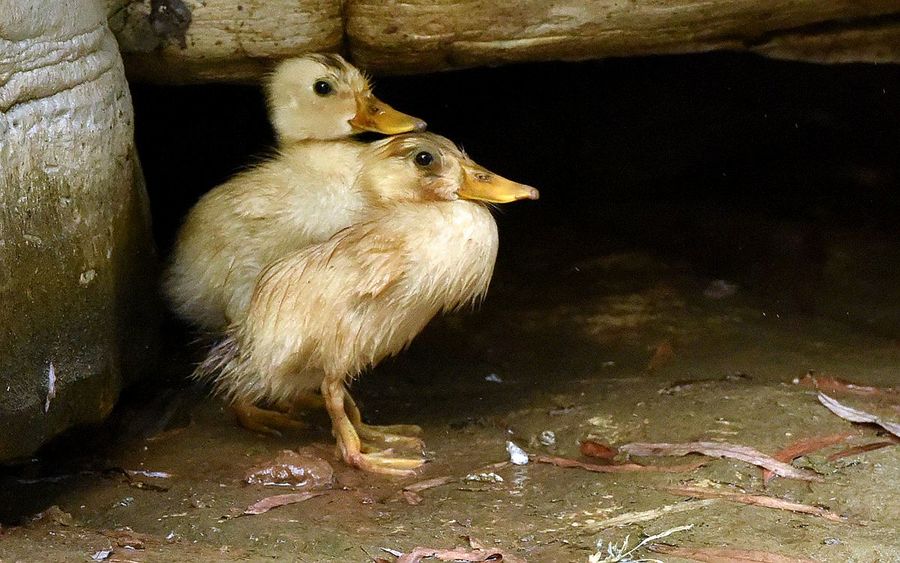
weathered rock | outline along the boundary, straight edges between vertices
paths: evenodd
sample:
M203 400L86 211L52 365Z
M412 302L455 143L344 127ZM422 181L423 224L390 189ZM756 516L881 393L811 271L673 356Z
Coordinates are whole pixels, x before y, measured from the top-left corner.
M900 62L900 4L895 0L800 0L795 2L718 0L697 3L689 0L545 0L477 2L412 0L403 2L375 0L139 0L110 0L111 24L120 41L131 77L154 82L244 81L258 78L277 59L317 50L345 50L362 67L381 74L414 73L527 61L598 59L604 57L731 50L752 51L774 57L822 62Z
M158 310L155 286L155 256L150 239L148 209L142 177L134 149L132 106L116 41L106 24L105 5L99 0L72 0L63 4L34 0L0 0L0 189L0 449L0 460L28 455L48 439L75 424L101 421L114 405L123 382L147 369L157 327Z

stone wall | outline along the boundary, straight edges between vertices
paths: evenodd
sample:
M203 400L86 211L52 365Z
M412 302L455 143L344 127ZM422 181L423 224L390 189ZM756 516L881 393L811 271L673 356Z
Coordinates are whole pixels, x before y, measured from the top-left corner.
M115 405L122 384L148 369L157 328L156 259L150 238L146 194L133 142L132 105L116 40L107 25L104 3L90 0L49 3L38 0L2 0L0 31L0 429L0 460L28 455L48 439L73 425L101 421Z

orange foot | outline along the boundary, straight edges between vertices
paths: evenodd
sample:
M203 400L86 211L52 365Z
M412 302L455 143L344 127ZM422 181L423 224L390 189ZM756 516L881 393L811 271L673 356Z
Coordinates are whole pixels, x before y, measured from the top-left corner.
M282 431L301 429L307 427L304 423L282 412L260 408L250 403L237 402L230 406L239 424L245 428L253 431L281 437Z

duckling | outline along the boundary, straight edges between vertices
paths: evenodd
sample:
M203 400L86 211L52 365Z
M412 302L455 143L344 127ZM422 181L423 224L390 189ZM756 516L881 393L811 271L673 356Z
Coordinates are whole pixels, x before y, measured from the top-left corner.
M338 54L312 54L283 61L275 70L268 83L267 96L270 109L270 119L281 144L312 139L325 140L344 138L362 132L374 132L388 135L425 130L426 125L424 121L399 112L373 95L369 81L365 75Z
M378 451L364 441L379 436L387 443L403 443L404 426L379 428L363 425L346 386L364 370L403 350L436 314L479 303L489 287L498 248L497 226L486 205L538 198L537 189L499 177L476 164L447 139L431 133L413 133L376 141L361 155L362 167L356 184L360 190L377 192L384 196L364 218L327 240L292 252L272 263L259 276L249 308L198 368L197 377L213 379L217 391L231 400L250 402L286 400L318 387L322 392L341 456L347 464L366 471L405 476L424 463L424 459L395 457L390 450Z
M219 333L242 314L250 300L255 280L263 266L291 250L325 240L354 221L368 205L365 195L352 187L359 170L359 154L367 145L349 138L354 134L367 131L389 134L425 130L426 122L397 111L373 96L367 77L337 54L313 54L281 62L266 85L271 120L279 141L277 156L235 177L205 194L189 213L179 233L164 280L164 292L178 314L204 332ZM280 434L278 429L302 427L294 417L239 402L232 407L240 425L257 432Z
M205 194L189 213L179 233L164 281L164 291L178 314L202 330L219 333L247 307L256 278L263 266L289 250L325 240L351 223L368 204L363 195L352 187L358 173L359 153L366 145L348 137L363 130L390 134L425 130L424 121L396 111L373 96L364 74L337 55L314 54L281 62L267 85L271 119L279 139L280 149L275 157L235 177Z

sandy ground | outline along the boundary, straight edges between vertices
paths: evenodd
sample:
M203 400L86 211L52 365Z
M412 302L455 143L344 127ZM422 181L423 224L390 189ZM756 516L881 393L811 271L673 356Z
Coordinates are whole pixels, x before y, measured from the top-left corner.
M874 426L847 423L821 406L806 374L812 370L821 382L833 377L882 388L896 384L900 345L833 321L811 318L771 307L778 300L739 287L734 290L642 253L616 252L588 257L537 257L501 267L487 301L479 312L449 317L433 323L406 354L366 375L352 387L371 423L420 423L431 460L415 478L400 480L363 474L337 461L325 417L311 413L308 428L274 438L238 428L220 402L199 389L183 385L133 397L108 428L97 429L92 447L63 445L24 465L5 469L0 492L0 561L249 561L278 560L312 562L395 561L386 549L407 552L418 546L440 549L468 547L470 540L530 562L586 562L601 542L619 544L687 525L659 541L682 548L723 548L757 550L819 561L900 561L898 542L900 449L892 446L828 462L827 456L847 447L890 439ZM770 455L799 439L849 432L844 442L797 459L792 465L818 475L820 482L776 478L765 486L759 468L745 462L691 455L684 458L632 457L641 465L668 466L706 460L704 466L680 473L648 472L601 473L534 462L519 466L510 465L505 443L511 440L530 453L599 462L579 455L579 443L588 438L616 446L634 442L719 442L748 446ZM261 514L232 517L262 498L293 491L243 483L244 474L286 449L298 449L331 463L334 483L322 495ZM819 508L818 516L744 504L724 498L703 503L670 490L686 486L772 497ZM887 393L865 396L832 389L833 397L898 422L898 398ZM403 495L404 486L433 478L447 478L436 487ZM631 558L652 557L665 561L689 560L640 548ZM633 513L663 509L637 523ZM133 471L165 472L165 477L150 477ZM620 527L605 521L624 515Z

